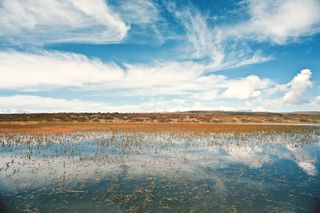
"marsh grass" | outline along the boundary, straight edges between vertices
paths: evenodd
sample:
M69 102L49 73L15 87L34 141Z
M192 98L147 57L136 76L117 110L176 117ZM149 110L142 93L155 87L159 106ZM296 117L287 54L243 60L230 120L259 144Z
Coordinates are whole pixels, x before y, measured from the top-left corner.
M320 151L320 130L315 128L296 131L274 131L211 133L195 134L191 132L135 132L97 131L50 134L29 134L13 133L0 135L1 152L0 159L0 194L8 203L9 207L19 211L45 211L49 209L62 212L79 211L102 211L107 209L112 212L174 212L179 210L185 212L211 211L230 212L240 211L251 212L258 209L265 211L309 211L315 195L311 188L320 186L318 171L319 167L318 158Z

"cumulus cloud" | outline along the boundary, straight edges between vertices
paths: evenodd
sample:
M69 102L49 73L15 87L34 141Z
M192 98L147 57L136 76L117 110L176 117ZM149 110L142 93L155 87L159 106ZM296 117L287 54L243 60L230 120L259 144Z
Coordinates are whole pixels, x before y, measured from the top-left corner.
M63 42L107 43L112 42L119 42L127 35L128 28L122 19L114 12L109 7L104 0L94 0L90 1L82 0L67 0L63 1L47 0L17 0L13 1L9 0L4 0L0 2L0 38L7 42L15 44L39 44Z
M311 77L312 74L310 70L308 69L304 69L298 74L297 74L289 84L289 86L288 90L285 94L282 100L283 100L284 103L294 104L298 104L303 102L304 100L303 101L304 92L309 88L312 86Z
M315 102L316 98L310 98L306 98L306 94L308 90L312 87L313 83L311 79L312 75L311 70L307 69L303 69L298 73L287 83L281 84L274 82L269 86L261 90L261 95L256 98L251 104L256 105L262 104L265 106L269 106L273 108L277 108L281 110L285 106L303 106L306 110L306 104L311 104L316 105ZM313 109L310 105L307 109Z
M308 69L304 69L299 73L295 76L289 84L287 84L287 90L283 97L280 99L280 103L285 104L300 104L306 102L304 98L304 94L308 88L312 86L311 78L312 72Z
M223 96L227 97L228 98L234 98L242 100L250 98L259 96L261 93L261 89L264 89L270 86L271 82L271 80L267 79L261 79L257 76L253 75L251 75L239 80L234 81L230 81L229 86L229 88L224 91Z

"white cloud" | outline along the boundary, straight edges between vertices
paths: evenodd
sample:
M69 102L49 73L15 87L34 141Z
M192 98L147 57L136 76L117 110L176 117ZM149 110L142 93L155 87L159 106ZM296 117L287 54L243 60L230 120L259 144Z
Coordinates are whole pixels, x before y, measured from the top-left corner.
M86 84L101 83L101 82L108 83L121 77L124 73L115 64L105 64L98 60L91 60L82 55L68 53L54 52L43 52L40 54L25 53L12 51L13 52L0 52L0 72L1 76L0 81L0 88L5 88L9 89L14 88L28 88L33 89L33 88L50 86L53 87L80 87Z
M79 91L89 91L93 94L99 93L125 100L129 97L144 97L144 100L138 100L142 104L136 105L137 101L127 101L128 105L122 102L123 106L110 106L103 103L95 103L76 100L60 100L61 104L56 100L32 97L25 100L26 96L18 96L17 101L5 106L4 109L23 110L23 106L27 110L47 110L56 109L61 111L74 108L73 106L80 105L85 107L78 107L78 111L89 111L98 109L102 111L144 111L167 111L199 109L231 109L228 101L235 100L243 101L250 100L251 104L245 108L257 109L261 106L261 102L265 103L269 102L275 105L287 105L292 104L299 105L307 102L303 95L311 85L311 70L304 69L287 84L277 84L269 79L253 75L241 78L229 78L223 75L206 75L206 66L193 62L178 62L174 61L168 62L155 62L148 65L144 64L129 64L117 65L113 63L105 63L97 59L88 58L82 55L62 52L51 52L25 53L13 51L1 51L0 56L0 90L12 90L19 94L25 94L31 91L36 91L43 95L48 91L55 92L62 88ZM27 106L28 101L32 103L49 103L48 108L44 105L31 104ZM282 98L274 99L274 94L279 95L283 94ZM1 99L7 103L10 99ZM150 100L150 96L156 98ZM16 108L16 102L20 107Z
M290 39L296 39L300 37L311 35L320 31L320 2L317 0L266 0L262 1L256 0L247 0L249 20L237 24L226 29L229 34L242 38L246 38L254 40L269 41L279 44L287 43Z
M62 1L48 0L4 0L0 2L0 37L6 41L12 43L25 44L37 44L63 42L75 42L102 43L117 42L122 40L127 34L128 28L118 15L111 10L104 0L93 0L89 1L83 0L66 0Z
M165 94L174 94L194 90L206 90L210 84L223 80L224 78L220 76L202 76L203 66L195 63L189 62L180 63L178 62L158 62L148 65L135 65L125 64L123 69L117 65L112 63L104 63L97 59L90 59L82 55L60 52L25 53L13 51L0 52L0 88L5 89L37 89L42 90L48 88L52 88L75 87L85 89L101 90L114 89L128 89L135 90L138 94L140 90L142 96Z
M277 44L283 44L292 40L319 32L320 24L319 2L315 0L300 1L296 0L285 0L265 1L247 0L248 20L222 26L212 24L212 20L195 9L188 7L180 11L171 4L168 8L174 14L185 30L187 43L183 43L182 55L186 54L183 61L156 61L146 64L125 64L105 63L98 59L70 53L45 51L34 53L11 51L0 51L0 89L19 90L51 90L68 87L89 91L110 92L117 97L158 97L154 100L145 102L145 111L160 110L177 110L198 108L209 109L214 107L208 103L219 100L251 100L255 98L261 101L269 100L273 104L281 106L286 105L300 105L305 103L320 104L319 97L311 101L305 99L305 92L312 86L310 70L303 70L287 84L277 84L268 79L253 75L240 78L231 79L223 75L210 74L209 72L264 62L272 59L259 51L253 51L248 41L270 41ZM44 0L18 0L14 1L4 0L0 2L0 38L5 42L20 44L40 44L63 42L77 42L100 43L119 42L125 38L130 27L139 25L138 30L145 28L149 35L150 30L156 33L161 27L162 18L157 4L151 0L143 1L138 0L125 2L111 7L122 14L116 14L104 0L95 0L88 2L84 0L68 0L64 1ZM20 100L30 104L29 110L38 109L36 102L43 103L44 110L51 110L52 106L64 105L68 106L83 105L78 109L89 111L100 108L106 111L113 111L113 106L77 100L56 99L33 96L13 96L16 102L10 102L11 99L4 99L13 108ZM117 106L117 111L126 110L140 110L142 105L128 105L123 108ZM162 99L157 96L174 96ZM273 95L279 97L282 93L282 98L275 99ZM68 109L56 107L57 110ZM22 106L16 110L24 110ZM11 109L8 104L5 109ZM221 106L224 110L227 106Z
M205 57L209 55L218 55L213 60L219 61L220 64L223 59L223 55L220 55L220 50L219 52L218 47L214 47L215 40L220 39L215 37L219 35L214 35L212 31L207 24L206 18L198 11L194 9L189 8L182 11L176 11L176 8L174 8L176 17L179 19L186 31L186 37L188 41L192 44L193 48L191 52L191 57L197 58L201 58Z
M304 94L308 88L312 86L311 78L312 72L308 69L304 69L293 78L291 82L287 85L287 91L281 99L280 102L284 104L300 104L306 102L304 98Z
M140 24L145 25L152 24L160 20L160 12L155 2L151 0L130 0L132 1L127 1L121 2L117 8L118 9L120 13L122 18L127 22L125 23L134 24Z
M316 105L320 105L320 96L318 96L314 98L311 102L311 103Z
M22 113L29 112L27 113L50 112L151 112L186 111L192 109L194 109L192 105L185 100L179 99L172 99L168 100L158 99L148 100L144 102L140 103L122 104L114 104L99 102L82 100L78 99L73 99L55 98L38 96L24 95L15 95L13 96L0 96L0 113Z
M293 78L290 82L283 84L276 84L274 81L272 85L261 90L261 95L256 98L258 99L253 100L250 105L260 105L262 104L271 108L277 109L282 111L285 106L292 109L303 110L316 110L318 109L311 105L316 105L316 98L311 99L313 100L307 99L305 95L308 90L312 87L313 83L311 80L312 74L311 70L307 69L303 69L297 74ZM302 106L301 108L297 106Z
M130 28L130 32L126 38L126 42L131 43L145 44L149 45L152 44L156 46L159 45L164 44L165 41L171 39L176 39L176 35L172 28L169 28L170 23L163 14L162 8L158 2L153 0L141 0L119 1L114 0L111 5L114 10L118 12L121 17Z
M208 63L207 70L214 71L238 67L252 64L261 63L270 60L271 56L265 56L259 51L252 51L247 43L231 37L227 35L224 28L217 26L211 26L208 22L209 17L202 14L196 9L189 7L181 11L171 5L170 10L173 12L184 28L186 32L185 38L187 42L182 49L186 54L185 58L202 59Z
M77 99L70 100L55 98L36 96L15 95L13 96L6 96L0 97L0 112L5 113L10 112L8 113L19 112L81 112L85 111L87 112L100 110L102 111L106 110L107 111L114 111L114 108L105 105L101 103L97 103L93 102L77 100Z
M86 90L123 90L122 96L131 96L135 95L142 96L175 95L189 94L195 92L206 92L212 88L225 88L228 80L224 75L203 75L205 68L203 65L192 62L155 62L149 65L139 64L125 64L121 67L112 63L104 63L96 59L90 59L82 55L60 52L25 53L13 51L0 52L0 88L4 89L33 90L42 90L69 87L74 87Z
M216 90L212 90L208 91L196 93L191 97L195 99L193 100L202 101L213 101L219 97L219 92Z
M29 95L15 95L11 96L0 96L0 113L30 113L53 112L172 112L194 110L205 110L240 111L246 109L239 107L218 106L213 106L209 104L203 104L203 102L196 101L194 98L191 102L189 98L183 99L171 99L153 98L137 103L122 104L114 103L106 103L76 99L56 98L39 96Z
M192 62L156 62L148 65L140 64L123 64L124 68L112 63L104 63L97 59L90 59L82 55L60 52L25 53L13 51L0 52L0 89L33 90L42 90L68 87L79 88L85 90L101 90L99 91L118 90L116 93L122 96L147 96L170 95L191 95L198 100L211 99L212 100L219 96L219 90L227 89L224 95L230 98L246 99L257 95L257 90L267 86L269 81L268 79L261 79L256 76L249 76L243 79L229 79L222 75L204 75L206 67L200 64ZM237 95L234 93L240 91L241 94Z
M277 44L283 44L307 36L320 32L320 2L317 0L308 0L304 1L296 0L268 0L264 1L252 0L246 0L245 3L239 5L245 5L248 15L248 19L243 21L233 20L233 23L223 24L216 22L212 22L212 18L202 14L201 12L190 5L180 10L174 4L170 4L169 9L177 18L186 31L185 40L188 42L179 50L184 52L186 58L190 58L203 60L208 65L207 70L214 71L238 67L253 64L261 63L272 59L272 57L264 55L261 51L253 49L249 42L253 41L257 42L268 41Z
M90 59L82 55L60 52L25 53L13 51L4 51L0 53L0 89L23 90L37 90L41 91L69 87L83 90L100 91L108 91L112 90L114 94L125 97L130 96L142 96L175 95L185 95L200 92L205 92L213 87L224 87L226 79L223 75L217 75L203 76L204 67L199 64L191 62L156 62L149 65L137 64L125 64L121 67L112 63L104 63L97 59Z
M242 100L255 97L261 95L261 89L264 89L270 86L271 82L269 79L261 79L257 76L253 75L251 75L239 80L231 81L230 81L228 90L227 88L222 95L228 98L234 98Z

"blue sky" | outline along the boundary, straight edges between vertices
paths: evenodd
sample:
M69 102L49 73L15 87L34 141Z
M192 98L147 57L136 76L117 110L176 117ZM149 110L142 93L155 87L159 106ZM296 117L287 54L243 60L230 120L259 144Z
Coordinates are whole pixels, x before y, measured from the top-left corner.
M21 112L121 112L207 110L295 111L320 110L320 2L316 0L237 0L176 1L164 0L130 0L126 1L84 0L2 0L0 6L0 112L6 113Z

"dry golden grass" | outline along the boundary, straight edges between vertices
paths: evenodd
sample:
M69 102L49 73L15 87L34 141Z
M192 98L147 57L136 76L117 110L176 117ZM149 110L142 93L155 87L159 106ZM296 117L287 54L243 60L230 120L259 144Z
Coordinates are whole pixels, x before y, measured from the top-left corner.
M106 123L320 123L320 113L311 113L307 114L293 113L266 113L258 112L260 113L242 112L181 112L179 113L65 113L19 114L0 114L0 122L7 122L26 121L30 122L34 121L39 122L83 122Z
M99 131L144 132L158 132L160 131L201 133L214 132L218 133L223 132L242 132L265 131L293 131L314 128L318 127L297 126L283 125L284 124L300 124L304 123L313 124L320 124L320 114L315 112L307 114L295 113L269 113L231 112L183 112L179 113L68 113L36 114L0 114L0 133L22 133L33 134L79 132L86 131Z
M103 123L81 122L0 122L0 133L5 134L19 133L28 134L40 134L51 133L56 134L72 132L106 131L121 132L174 132L181 133L185 132L196 133L216 133L239 132L275 131L297 131L315 129L315 128L319 129L320 127L283 125L245 124L220 124L182 123Z

